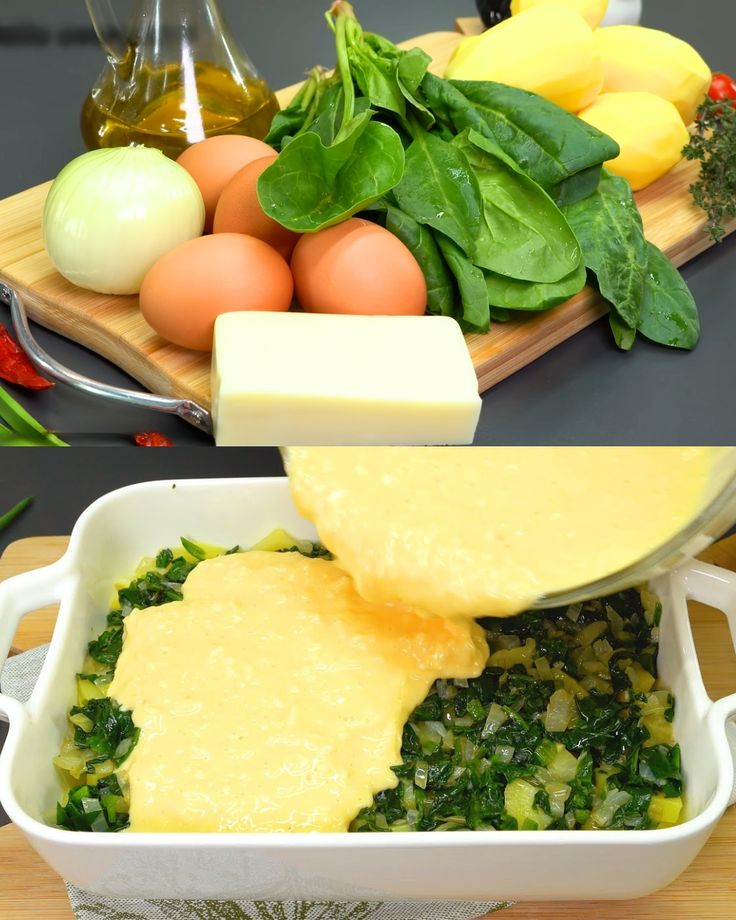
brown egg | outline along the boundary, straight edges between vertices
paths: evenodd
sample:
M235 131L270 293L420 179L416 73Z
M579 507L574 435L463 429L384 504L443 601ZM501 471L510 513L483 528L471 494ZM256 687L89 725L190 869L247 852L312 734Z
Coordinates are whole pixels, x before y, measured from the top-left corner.
M239 170L252 161L275 153L273 149L263 142L254 138L240 135L218 135L199 142L186 149L176 161L191 174L201 191L206 208L205 233L211 230L217 202L225 186Z
M288 311L293 295L293 280L288 264L274 249L262 241L242 234L222 233L193 239L181 244L161 257L145 276L140 292L140 308L145 319L158 334L169 341L187 348L204 351L211 350L215 318L222 313L237 311Z
M251 162L237 173L230 181L222 192L216 208L212 232L239 232L253 236L269 244L288 260L291 255L300 235L288 230L276 221L266 215L261 206L257 194L257 185L259 177L276 159L276 154Z
M308 312L389 315L420 315L425 312L427 300L426 282L418 263L407 247L396 237L378 224L359 218L352 218L342 223L312 234L304 234L296 245L291 262L297 297L300 304Z

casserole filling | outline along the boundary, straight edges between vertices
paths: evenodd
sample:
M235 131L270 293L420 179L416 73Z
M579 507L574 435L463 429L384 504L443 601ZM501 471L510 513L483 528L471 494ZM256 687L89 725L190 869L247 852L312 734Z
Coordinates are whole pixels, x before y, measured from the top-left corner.
M673 698L655 684L660 605L649 593L633 591L570 608L471 622L422 618L399 604L383 609L361 599L323 548L277 532L252 552L212 559L213 550L188 542L145 563L132 584L120 589L106 629L93 643L77 682L78 705L72 709L70 731L56 760L70 788L57 809L57 825L74 830L283 830L421 831L466 829L647 828L676 824L682 807L679 750L672 737ZM247 605L242 598L243 572L259 576ZM250 649L251 665L233 658L236 644ZM250 620L241 636L238 618ZM262 550L296 551L276 555Z

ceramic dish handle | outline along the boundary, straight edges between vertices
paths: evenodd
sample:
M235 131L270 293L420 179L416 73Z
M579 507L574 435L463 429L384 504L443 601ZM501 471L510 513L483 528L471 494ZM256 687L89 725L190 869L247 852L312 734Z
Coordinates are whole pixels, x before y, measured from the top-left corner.
M681 571L687 598L697 601L719 610L725 614L729 625L732 641L736 652L736 574L725 569L705 563L694 561ZM730 722L736 715L736 692L714 702L708 716L723 725ZM727 728L727 734L736 771L736 728L732 723ZM736 800L736 782L731 800Z
M49 566L8 578L0 584L0 674L6 661L18 625L24 616L47 605L59 602L62 591L62 586L67 570L64 557ZM0 716L10 721L14 714L19 714L24 707L15 699L0 692Z

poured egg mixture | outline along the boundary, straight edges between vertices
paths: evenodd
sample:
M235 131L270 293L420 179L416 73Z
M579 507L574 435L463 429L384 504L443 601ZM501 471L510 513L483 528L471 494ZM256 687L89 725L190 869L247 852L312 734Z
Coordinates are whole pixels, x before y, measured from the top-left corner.
M288 553L254 552L222 556L201 562L185 582L183 601L132 612L125 621L125 639L109 695L131 712L141 738L123 767L131 784L131 831L342 831L377 792L397 785L391 766L399 763L403 724L437 679L479 676L489 655L483 632L471 617L518 613L539 596L596 579L631 563L671 536L691 518L703 499L714 453L705 449L313 449L290 449L287 463L295 504L316 526L323 543L338 556L335 562Z
M372 448L291 448L286 455L293 499L300 513L314 522L321 539L353 578L360 595L373 602L401 601L438 616L506 616L519 613L543 596L590 583L635 562L676 534L700 508L718 448Z
M126 620L125 642L109 694L131 711L142 735L126 764L131 788L131 831L344 831L360 809L371 804L375 793L398 783L390 767L400 762L402 727L413 709L424 699L436 677L478 677L489 654L482 629L474 623L424 618L407 606L366 602L356 593L352 580L332 562L289 553L252 552L218 557L200 563L185 582L183 601L133 612Z

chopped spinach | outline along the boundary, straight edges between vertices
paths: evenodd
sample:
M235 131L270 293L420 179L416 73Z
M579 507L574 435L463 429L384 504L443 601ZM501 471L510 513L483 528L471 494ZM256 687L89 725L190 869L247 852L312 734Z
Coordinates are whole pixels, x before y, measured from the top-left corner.
M681 805L682 781L679 747L671 742L668 714L673 699L664 691L644 691L656 678L656 626L658 606L647 597L645 604L636 590L571 608L528 613L509 619L483 620L491 652L488 665L480 677L466 681L438 680L425 700L415 709L402 734L402 763L394 768L399 785L376 795L373 804L359 813L350 829L361 832L501 829L649 828L676 822ZM548 720L560 693L566 698L570 716L548 729Z

